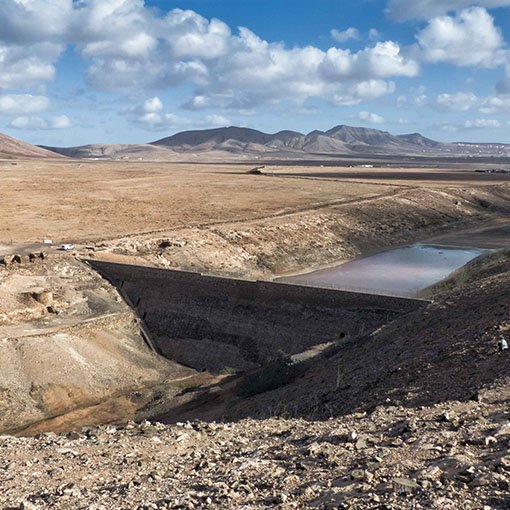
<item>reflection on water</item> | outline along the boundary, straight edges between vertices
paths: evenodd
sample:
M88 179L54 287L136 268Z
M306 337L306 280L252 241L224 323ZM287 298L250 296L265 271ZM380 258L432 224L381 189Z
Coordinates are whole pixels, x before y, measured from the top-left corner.
M461 249L418 244L400 248L359 259L331 268L321 270L306 274L280 278L276 281L288 283L325 287L330 287L347 290L355 290L386 294L393 294L406 296L411 295L443 279L456 270L485 251L481 249Z

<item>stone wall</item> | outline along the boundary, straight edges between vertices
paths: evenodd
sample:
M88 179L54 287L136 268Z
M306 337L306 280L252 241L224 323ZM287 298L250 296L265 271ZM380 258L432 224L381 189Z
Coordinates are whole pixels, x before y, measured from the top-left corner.
M364 334L402 314L424 306L424 301L268 282L245 281L155 268L117 264L90 260L89 264L111 282L130 300L140 317L144 319L160 352L167 357L194 368L215 371L252 368L281 352L294 355L316 345Z

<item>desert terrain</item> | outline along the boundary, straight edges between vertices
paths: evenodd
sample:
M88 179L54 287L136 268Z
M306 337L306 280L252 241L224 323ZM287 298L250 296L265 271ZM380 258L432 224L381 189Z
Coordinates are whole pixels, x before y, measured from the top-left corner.
M387 314L387 321L324 340L301 353L280 353L271 360L252 362L247 370L207 370L163 356L156 345L162 335L141 312L144 304L133 300L121 283L102 277L88 261L107 261L254 281L316 269L389 248L448 234L469 240L479 228L510 222L510 174L478 170L506 168L506 159L478 160L410 157L364 160L243 162L129 161L35 157L0 159L0 259L1 415L0 500L4 508L268 508L332 508L361 509L440 508L484 510L509 508L508 489L510 483L508 405L510 370L506 353L497 353L497 341L510 330L507 299L510 283L509 253L500 251L476 262L423 295L426 300L414 311ZM204 337L204 350L217 355L226 344ZM246 317L248 307L240 304L229 318ZM76 246L69 254L56 249L65 242ZM288 314L296 313L296 305L288 305ZM332 314L320 305L316 313Z

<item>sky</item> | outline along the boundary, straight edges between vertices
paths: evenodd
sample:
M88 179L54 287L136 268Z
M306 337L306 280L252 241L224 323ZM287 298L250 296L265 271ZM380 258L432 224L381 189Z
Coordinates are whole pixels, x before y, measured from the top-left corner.
M61 147L98 143L145 143L182 131L237 125L272 133L285 129L306 133L343 124L387 130L395 134L418 132L439 141L510 142L510 0L284 0L0 0L0 132L31 143Z

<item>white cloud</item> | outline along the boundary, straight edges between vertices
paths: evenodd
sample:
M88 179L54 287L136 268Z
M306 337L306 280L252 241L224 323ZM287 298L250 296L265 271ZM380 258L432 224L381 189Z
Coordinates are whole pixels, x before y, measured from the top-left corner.
M349 39L359 40L361 39L361 35L358 29L354 28L355 27L351 27L343 31L340 31L336 29L331 30L331 35L334 40L341 43L347 42Z
M71 23L73 11L73 0L2 0L1 5L0 28L0 88L6 89L24 87L43 81L53 80L55 76L55 63L66 47L66 36Z
M441 62L453 64L459 66L475 66L485 68L491 68L503 64L508 57L505 42L499 28L495 27L494 20L484 8L475 7L464 10L454 17L445 16L432 19L426 28L419 32L417 36L425 60L435 63Z
M149 99L144 102L143 109L146 112L158 112L163 110L163 104L161 100L157 97L153 97L155 98Z
M204 127L225 126L230 124L229 119L221 115L216 114L208 115L200 119L196 120L164 111L164 105L160 98L154 97L145 101L140 105L133 106L124 110L124 112L130 121L153 131L169 129L189 129L193 127Z
M377 114L366 111L362 111L358 114L357 118L363 121L365 121L374 124L381 124L385 122L385 118Z
M457 132L459 131L459 127L455 125L450 124L446 122L441 125L441 130L443 131L452 133Z
M228 118L217 114L208 115L203 118L196 120L170 113L146 113L139 117L136 122L142 125L146 128L152 131L158 131L172 129L182 129L201 128L223 126L227 126L231 124Z
M474 94L470 92L466 93L464 92L460 92L453 94L449 94L445 93L437 96L436 101L437 105L443 110L460 112L463 111L468 111L479 103L479 98Z
M21 129L39 129L43 130L64 129L72 127L72 124L69 118L65 115L58 116L47 118L43 118L36 116L21 116L14 119L9 125L14 128Z
M368 36L370 40L378 40L381 38L381 34L377 29L373 28L372 27L369 31L369 32Z
M390 41L377 43L374 47L365 49L353 54L348 50L332 48L327 51L326 56L322 64L322 68L325 75L337 78L347 77L376 78L385 78L393 76L408 76L412 77L417 76L419 69L418 63L402 55L401 49L397 43Z
M207 125L216 126L221 126L221 127L230 125L231 123L229 119L221 115L213 114L205 117L204 121Z
M69 118L65 115L59 115L61 116L52 117L48 119L48 123L49 129L63 129L72 127L72 124Z
M506 7L510 6L510 0L421 0L417 1L409 0L389 0L388 4L387 13L390 17L402 21L412 19L428 19L446 14L449 12L456 11L475 5L487 8Z
M494 114L506 112L510 112L510 94L504 94L506 95L490 96L482 99L479 107L479 111L484 114Z
M72 20L74 6L72 0L2 0L2 15L0 19L0 39L11 44L21 44L26 43L31 44L43 41L55 40L67 32Z
M472 129L493 128L501 128L501 122L495 119L477 119L475 120L471 120L465 121L464 126L467 129Z
M313 46L287 48L284 44L265 41L243 26L234 35L228 25L217 19L209 20L190 10L174 9L166 13L148 7L143 0L2 0L3 17L0 21L0 87L11 88L53 79L55 75L55 62L68 45L73 44L88 63L87 79L96 89L106 91L137 91L191 84L197 88L188 106L195 109L217 107L249 112L260 103L272 104L293 99L300 106L307 98L321 98L333 104L353 104L394 92L395 86L391 78L399 76L416 76L420 70L416 60L405 54L397 43L391 41L381 42L357 52L335 48L325 51ZM360 32L352 28L344 32L334 32L340 39L358 37ZM380 35L371 30L371 38Z
M499 120L495 119L491 119L479 118L481 119L470 120L466 120L465 122L458 124L453 124L447 121L443 122L440 128L444 131L449 132L456 132L469 130L486 129L500 129L503 125Z
M28 86L43 81L54 80L56 72L53 64L58 58L63 50L63 45L51 43L43 42L37 44L21 45L15 45L3 44L1 32L0 35L0 88L10 89Z
M404 118L400 118L397 120L397 124L402 125L406 125L410 124L410 121L408 119Z
M176 87L185 84L195 87L193 96L186 106L191 109L214 108L250 112L259 104L275 104L292 99L299 107L309 98L320 98L336 105L351 105L393 93L396 88L392 78L401 76L414 77L419 73L419 63L394 41L379 42L356 52L333 47L326 51L312 46L288 48L284 44L265 41L243 26L235 34L222 20L205 18L191 10L173 9L166 13L149 7L141 0L2 0L2 16L0 23L0 88L13 89L55 79L55 62L71 43L88 63L86 75L89 84L101 91L147 91L151 89ZM359 31L352 27L344 32L333 32L339 39L359 37ZM155 102L145 113L159 113L164 109ZM371 38L380 38L374 28L369 34Z
M42 112L48 109L50 105L50 102L48 98L44 96L37 96L26 94L12 94L8 95L0 95L0 114L9 115L14 115L38 113Z
M412 108L418 107L422 107L428 104L429 99L426 94L427 88L424 86L420 86L415 88L411 88L409 95L402 95L398 96L397 101L397 108L413 107Z

